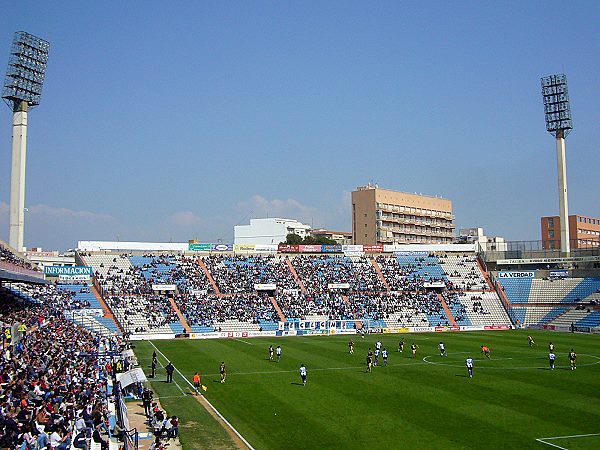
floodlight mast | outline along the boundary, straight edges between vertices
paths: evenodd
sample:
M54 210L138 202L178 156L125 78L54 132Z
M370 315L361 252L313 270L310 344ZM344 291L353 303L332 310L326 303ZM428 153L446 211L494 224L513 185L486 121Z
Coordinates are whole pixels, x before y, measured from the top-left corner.
M49 46L49 42L19 30L14 36L2 97L13 112L12 156L11 175L9 245L19 252L23 252L24 236L26 154L28 110L33 107L39 105L47 65Z
M557 162L560 217L561 249L562 254L568 258L570 251L568 212L568 201L567 180L565 139L572 129L572 121L566 75L562 74L558 74L541 78L541 83L545 114L546 128L556 139Z

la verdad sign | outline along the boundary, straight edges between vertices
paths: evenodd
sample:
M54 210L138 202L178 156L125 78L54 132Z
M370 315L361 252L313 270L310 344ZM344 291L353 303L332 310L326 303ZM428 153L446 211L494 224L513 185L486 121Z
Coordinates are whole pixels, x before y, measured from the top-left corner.
M498 274L498 278L502 278L506 279L511 278L535 278L535 272L533 271L516 271L512 272L499 272Z

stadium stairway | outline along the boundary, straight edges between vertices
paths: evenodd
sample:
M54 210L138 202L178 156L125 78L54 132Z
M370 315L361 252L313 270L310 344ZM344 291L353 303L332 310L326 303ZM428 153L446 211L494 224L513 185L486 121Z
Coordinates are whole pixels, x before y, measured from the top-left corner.
M103 317L112 319L115 323L121 333L125 333L121 325L108 305L104 300L98 290L95 283L90 287L92 292L95 296L102 307L104 313Z
M176 313L179 319L180 324L182 325L186 333L190 333L193 331L192 330L189 324L188 324L173 298L169 298L169 301L172 307Z
M306 295L307 291L302 281L295 270L289 258L286 258L286 263L293 276L297 283L300 287L302 293Z
M269 300L270 300L273 306L277 312L279 317L282 322L286 322L287 320L285 317L274 296L269 296Z
M487 272L484 267L482 262L479 257L478 255L476 258L478 266L480 271L487 283L490 290L494 291L495 289L491 281Z
M371 263L377 273L380 280L381 280L385 287L387 291L390 291L390 287L376 260L374 259L376 258L370 258Z
M363 328L363 324L359 317L356 316L354 313L356 329L358 330ZM347 295L342 295L342 298L347 305L351 307L352 307L352 304L349 299Z
M454 316L451 311L445 300L441 294L437 294L441 304L443 308L448 319L452 326L458 326L457 322L455 321Z
M201 268L202 268L206 275L214 290L217 295L221 295L221 293L215 281L207 267L204 262L201 258L198 258L197 262Z

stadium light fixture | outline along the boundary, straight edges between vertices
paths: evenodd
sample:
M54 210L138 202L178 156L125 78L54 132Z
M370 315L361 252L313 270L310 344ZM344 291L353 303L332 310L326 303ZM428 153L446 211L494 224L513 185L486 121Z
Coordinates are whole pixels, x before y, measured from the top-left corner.
M2 98L13 111L13 129L12 152L10 206L9 243L18 252L23 252L24 221L26 149L28 112L29 108L39 105L46 71L49 49L49 42L25 32L20 31L15 33L14 37L2 94Z
M560 218L561 250L564 256L569 256L570 250L568 212L568 201L565 139L572 129L572 121L566 75L562 74L557 74L541 78L541 84L545 115L546 128L556 139Z

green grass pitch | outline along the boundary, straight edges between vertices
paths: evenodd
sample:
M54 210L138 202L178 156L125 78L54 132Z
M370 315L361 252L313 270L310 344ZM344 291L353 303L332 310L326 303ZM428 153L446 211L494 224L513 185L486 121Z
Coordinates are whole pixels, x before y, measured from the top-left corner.
M422 448L552 448L535 439L600 433L600 336L532 331L509 331L394 335L390 334L368 335L363 339L355 335L209 340L176 340L135 343L139 363L148 374L153 344L159 349L159 363L165 366L167 357L188 381L197 370L208 390L204 395L255 449ZM165 383L165 370L159 366L156 379L152 381L152 387L169 413L181 417L181 440L185 450L205 448L231 448L233 444L227 435L194 398L190 387L177 372L172 384ZM373 373L365 373L367 349L380 339L390 354L387 367L374 367ZM563 448L600 448L600 435L581 438L564 438L546 441ZM268 347L282 345L283 355L281 362L268 361ZM556 370L548 370L548 343L554 342L557 356ZM577 370L570 371L567 354L572 347L578 353ZM475 359L474 378L468 379L465 360L469 354ZM226 383L220 384L218 370L221 361L226 361L228 372ZM302 362L308 369L308 383L303 387L298 372ZM484 343L492 349L491 359L487 360L479 351ZM448 357L440 356L436 347L441 339L446 345ZM410 345L414 341L419 347L416 359L411 358ZM350 356L347 344L351 338L355 343L355 352ZM397 351L401 336L406 342L403 354ZM530 349L527 340L528 333L534 337L536 345Z

